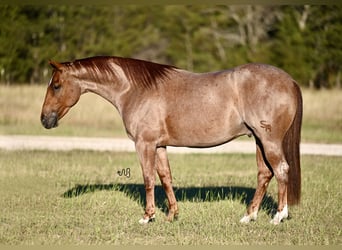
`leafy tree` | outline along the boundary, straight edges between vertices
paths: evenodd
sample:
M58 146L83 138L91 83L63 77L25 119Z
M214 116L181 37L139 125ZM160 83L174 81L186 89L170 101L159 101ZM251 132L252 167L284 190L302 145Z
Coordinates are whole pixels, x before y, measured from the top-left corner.
M52 5L24 5L12 6L0 5L0 82L8 84L26 82L35 83L46 82L50 76L50 68L47 62L51 59L62 61L97 55L113 55L137 58L169 64L197 72L203 72L228 68L249 62L262 62L276 65L286 70L302 85L320 88L324 87L341 86L342 42L342 6L267 6L257 5L232 6L196 5L192 6L180 5L161 6L157 5L70 6Z
M23 81L28 78L30 73L25 66L27 62L23 60L17 60L17 58L26 58L28 53L26 42L27 38L26 33L26 29L25 25L27 21L25 16L20 15L20 7L11 7L5 6L0 9L1 20L0 25L0 73L1 81L8 83L19 80L19 81Z
M274 63L288 72L291 72L291 74L299 83L308 85L309 81L313 76L314 47L310 46L307 46L307 32L305 32L305 28L301 28L296 20L296 16L300 16L303 11L303 7L292 8L286 7L280 22L278 28L272 48L273 53L271 56Z
M342 6L338 5L339 6L327 6L313 7L308 24L309 28L314 34L310 42L315 49L315 53L314 57L316 58L315 73L313 83L316 88L338 86L336 87L341 87L342 44Z

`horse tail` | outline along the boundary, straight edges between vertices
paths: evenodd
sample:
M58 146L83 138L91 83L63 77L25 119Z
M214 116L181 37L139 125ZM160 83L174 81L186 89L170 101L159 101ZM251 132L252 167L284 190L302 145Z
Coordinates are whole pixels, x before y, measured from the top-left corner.
M300 155L300 146L301 130L303 110L302 94L298 85L295 81L294 83L297 100L297 108L296 113L294 119L283 140L283 148L286 159L289 165L288 180L287 194L288 204L293 205L300 203L301 189L301 178Z

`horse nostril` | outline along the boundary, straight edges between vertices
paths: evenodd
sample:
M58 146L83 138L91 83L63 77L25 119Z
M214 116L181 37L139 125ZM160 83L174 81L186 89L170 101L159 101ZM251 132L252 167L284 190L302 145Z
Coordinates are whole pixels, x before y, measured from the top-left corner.
M48 115L46 115L42 114L41 117L41 122L43 126L47 129L50 129L58 126L58 116L56 112L53 112Z
M40 119L42 124L43 124L46 118L47 117L43 114L42 113Z

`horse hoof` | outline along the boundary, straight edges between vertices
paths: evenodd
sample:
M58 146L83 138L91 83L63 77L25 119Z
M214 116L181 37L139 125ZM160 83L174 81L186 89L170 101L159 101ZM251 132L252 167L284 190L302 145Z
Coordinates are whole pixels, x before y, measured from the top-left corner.
M251 221L255 221L257 218L257 211L255 211L248 215L248 214L243 217L240 221L240 223L242 223L246 224L250 222Z
M281 224L279 223L283 220L282 219L279 215L279 214L278 212L270 222L271 224L276 225Z
M281 221L277 220L275 218L271 220L270 223L274 225L278 225L280 222Z
M174 221L178 220L178 214L174 214L170 215L170 214L166 217L165 221L167 222L171 222L170 223Z
M274 217L270 222L271 224L276 225L280 224L286 217L283 217L279 214L281 213L277 213Z
M284 219L288 218L288 208L286 204L281 212L277 212L273 219L269 222L272 224L277 225Z
M248 215L245 215L240 221L240 223L247 224L249 223L251 219L250 218Z
M149 218L144 219L146 218L142 218L139 220L139 224L143 225L147 224L151 222L154 222L155 220L155 215L153 215Z

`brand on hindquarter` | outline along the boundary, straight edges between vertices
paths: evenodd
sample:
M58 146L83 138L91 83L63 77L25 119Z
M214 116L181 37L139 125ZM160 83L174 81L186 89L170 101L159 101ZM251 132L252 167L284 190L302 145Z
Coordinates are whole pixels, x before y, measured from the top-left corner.
M272 131L272 127L271 124L270 124L266 121L265 120L261 120L260 123L260 127L264 129L265 129L266 132L270 132Z

